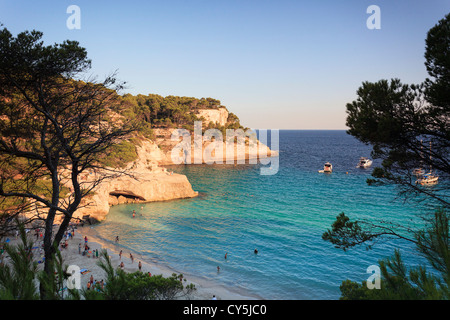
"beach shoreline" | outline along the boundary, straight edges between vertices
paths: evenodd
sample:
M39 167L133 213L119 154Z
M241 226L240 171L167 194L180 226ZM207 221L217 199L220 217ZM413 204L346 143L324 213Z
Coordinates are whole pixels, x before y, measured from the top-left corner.
M105 271L98 265L100 258L95 257L95 251L98 250L100 256L101 249L106 249L111 261L113 267L117 268L123 261L123 270L130 273L139 271L138 263L141 262L141 270L144 274L149 272L153 275L161 275L165 277L169 277L173 274L183 274L183 283L185 286L191 283L195 285L196 290L188 296L178 298L181 300L210 300L215 296L217 300L261 300L264 298L251 294L241 293L223 286L212 280L206 280L194 275L186 274L172 269L168 266L154 259L150 260L139 253L122 247L112 239L109 241L104 240L91 225L76 226L75 231L72 237L64 238L61 243L64 243L67 239L67 247L60 250L64 267L73 266L79 267L80 271L88 270L80 274L80 282L81 288L86 288L92 277L96 281L105 281L106 275ZM44 253L42 247L42 237L36 237L34 229L27 232L27 239L33 242L33 254L34 258L38 263L38 270L42 270ZM20 237L14 236L9 236L9 245L13 246L21 243ZM88 255L83 255L85 243L85 237L87 237L87 244L91 253ZM122 251L122 257L118 256L121 249ZM133 262L130 257L130 252L133 256Z
M84 236L88 236L88 241L94 250L102 248L108 251L113 266L118 266L122 260L124 263L124 270L127 272L133 272L138 271L138 264L140 260L142 264L142 272L149 272L153 275L161 275L168 277L175 273L178 274L183 274L183 279L185 279L184 286L191 283L194 284L197 290L187 298L194 300L211 300L214 295L219 300L262 300L263 298L259 296L227 288L219 284L213 280L209 280L173 269L169 266L154 259L151 260L138 252L129 249L125 249L120 246L120 239L117 245L112 238L108 241L104 240L92 226L87 225L77 229L78 233L75 237L83 240ZM123 250L122 259L118 258L120 250ZM134 258L132 263L129 254L132 253ZM90 260L99 261L91 258ZM83 285L84 277L81 282ZM80 254L80 258L87 258L81 256ZM102 272L103 270L98 270Z

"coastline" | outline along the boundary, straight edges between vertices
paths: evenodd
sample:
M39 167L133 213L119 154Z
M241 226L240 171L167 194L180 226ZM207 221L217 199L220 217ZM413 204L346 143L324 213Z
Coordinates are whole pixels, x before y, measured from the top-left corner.
M76 265L83 269L90 270L85 274L81 274L81 286L85 287L91 276L96 280L101 281L104 276L104 271L96 264L100 259L93 258L89 258L78 253L78 243L84 244L84 236L88 237L88 244L91 250L99 249L106 249L110 257L113 266L119 266L120 262L124 263L124 270L127 272L133 272L138 271L138 264L140 260L142 264L142 272L149 272L153 275L162 275L166 277L170 276L174 273L181 273L186 281L185 285L192 283L196 288L195 292L188 297L184 297L180 299L205 300L211 300L214 295L219 300L262 300L263 298L256 295L238 292L223 286L214 281L201 278L197 276L183 273L182 271L174 270L169 266L163 265L160 261L150 260L139 253L131 251L134 258L133 263L129 257L130 250L125 250L118 245L112 241L107 241L102 238L92 226L86 225L83 227L78 227L75 232L75 236L69 240L69 247L61 250L64 265ZM123 250L122 259L118 258L120 250Z

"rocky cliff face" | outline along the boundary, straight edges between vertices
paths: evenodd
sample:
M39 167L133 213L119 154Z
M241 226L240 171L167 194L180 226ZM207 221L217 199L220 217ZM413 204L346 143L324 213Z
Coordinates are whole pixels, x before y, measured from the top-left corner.
M118 177L106 179L96 186L92 195L85 199L83 204L76 212L74 217L82 218L85 215L90 215L90 218L100 221L104 219L108 213L111 206L126 203L138 203L169 200L194 197L199 194L193 190L186 176L169 172L165 168L159 167L158 163L162 158L162 154L157 146L149 140L145 140L137 147L138 159L128 165L125 171L127 173ZM89 186L90 181L99 177L94 174L87 174L80 179Z
M239 145L235 142L227 143L224 136L222 140L208 139L203 137L200 144L195 143L193 135L191 135L191 146L189 155L182 151L176 152L172 156L172 151L179 145L180 141L172 140L172 133L174 129L155 129L156 138L155 142L159 147L158 153L155 153L154 157L157 158L160 165L171 165L183 163L197 164L196 156L202 164L209 163L213 161L225 163L230 160L237 161L243 160L247 163L251 163L249 160L277 156L277 152L273 151L267 146L256 140L252 142L247 137L243 145Z
M205 126L211 122L218 125L223 126L227 123L228 117L229 114L227 109L224 107L220 107L216 109L200 109L196 111L198 118L202 117L206 120L204 122Z
M155 129L156 141L144 139L135 147L138 155L137 160L129 164L125 170L126 174L113 178L105 179L93 190L93 194L87 198L73 216L80 218L88 214L96 220L100 221L104 219L113 205L128 203L139 203L196 197L198 193L194 191L186 176L167 171L162 165L175 165L172 150L180 142L171 140L173 129ZM230 159L235 161L244 160L248 163L255 163L250 161L258 158L276 156L276 152L271 151L267 146L257 141L248 141L244 144L244 148L240 150L236 143L222 144L218 141L211 141L207 139L202 139L201 146L196 144L192 140L191 149L191 163L196 163L195 155L201 152L201 163L207 163L212 160L217 161L222 159L222 163L227 163ZM89 186L90 179L94 180L98 177L91 173L80 178ZM184 163L187 159L183 158L178 163ZM183 153L178 156L183 157Z

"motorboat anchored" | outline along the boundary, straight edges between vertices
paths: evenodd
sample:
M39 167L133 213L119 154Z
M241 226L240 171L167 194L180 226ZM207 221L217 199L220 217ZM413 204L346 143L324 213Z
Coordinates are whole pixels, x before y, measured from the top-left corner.
M438 183L439 176L438 175L433 173L431 164L432 156L431 158L432 149L431 140L430 143L430 171L427 173L422 174L416 181L416 184L425 185L433 185Z
M416 184L425 185L433 185L438 183L439 176L432 173L432 171L428 172L430 173L426 173L421 176L422 177L416 180Z
M371 166L373 161L371 159L364 157L360 157L359 161L356 167L359 168L366 168Z
M323 170L319 170L319 172L324 173L331 173L332 171L332 164L330 162L326 162L324 165L324 166Z

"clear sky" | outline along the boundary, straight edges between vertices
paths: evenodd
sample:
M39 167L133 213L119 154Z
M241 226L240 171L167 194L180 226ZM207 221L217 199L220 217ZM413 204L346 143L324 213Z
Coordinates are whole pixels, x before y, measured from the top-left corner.
M242 125L253 128L282 129L345 129L345 105L356 98L356 91L363 81L373 81L398 77L405 83L421 83L427 76L423 61L426 32L450 11L450 0L353 0L307 1L223 0L145 1L141 0L113 1L92 0L86 1L72 0L36 1L0 0L0 22L14 34L26 30L36 29L43 32L46 44L59 43L67 39L79 41L87 50L93 66L91 73L101 78L117 70L119 79L129 83L126 92L133 93L218 98L229 110L239 115ZM70 15L66 12L68 5L78 5L81 11L81 29L67 29L66 22ZM371 15L365 11L371 5L377 5L381 11L380 29L367 29L366 22Z

